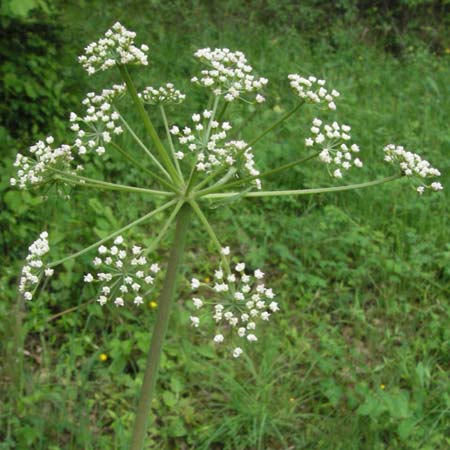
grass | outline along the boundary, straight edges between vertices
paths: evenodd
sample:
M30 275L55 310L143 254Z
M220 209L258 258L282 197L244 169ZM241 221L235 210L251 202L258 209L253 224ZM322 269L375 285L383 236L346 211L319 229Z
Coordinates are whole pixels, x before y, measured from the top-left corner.
M217 264L214 249L198 226L190 235L184 275L163 358L147 448L201 449L442 450L449 447L449 296L448 193L418 197L405 181L370 190L296 199L249 200L207 212L223 241L245 257L250 267L265 267L283 310L248 357L237 363L215 353L204 334L194 332L189 326L188 281L193 273L208 277ZM92 295L80 282L90 257L65 265L46 291L21 314L16 301L14 284L27 243L49 222L56 251L62 254L102 237L119 224L125 224L153 206L144 198L102 193L97 197L87 191L74 191L72 206L52 198L48 207L26 194L7 193L6 202L10 212L22 207L21 214L34 223L20 221L14 233L22 248L10 255L0 282L4 300L0 305L1 329L6 343L1 350L5 363L0 379L6 398L0 411L0 449L122 449L127 447L154 311L149 305L139 313L100 308L88 302ZM68 58L118 18L137 31L142 41L150 43L152 64L147 72L132 71L140 84L171 81L188 91L188 81L195 68L191 58L192 51L203 46L224 46L244 51L255 69L270 80L268 104L241 133L248 140L294 102L285 80L289 72L320 75L343 94L337 113L320 114L352 125L354 138L361 146L365 169L347 179L354 182L390 173L381 160L382 146L393 141L422 154L443 171L443 185L448 186L448 78L450 58L419 50L396 58L360 40L356 29L336 29L331 40L318 40L312 45L297 30L279 30L269 24L254 24L251 29L234 16L220 23L198 6L175 28L169 15L163 22L112 7L106 11L100 8L61 11L68 37L77 36L77 49L68 48ZM319 113L312 108L306 108L256 147L257 166L265 169L301 156L310 119ZM333 184L318 162L270 179L269 188L317 187ZM90 172L123 182L146 183L146 179L134 169L123 174L124 163L111 154L104 169L94 164ZM169 111L171 121L183 124L206 98L199 88L179 110ZM133 237L149 244L163 223L163 216L133 232ZM250 115L251 108L235 107L229 117ZM56 313L80 304L76 311L51 320ZM93 85L117 81L112 75L103 75ZM67 75L82 80L71 61ZM163 260L171 242L165 242L159 254ZM9 179L10 166L2 167L2 179ZM105 362L98 359L102 352L109 356ZM77 82L81 95L85 81Z

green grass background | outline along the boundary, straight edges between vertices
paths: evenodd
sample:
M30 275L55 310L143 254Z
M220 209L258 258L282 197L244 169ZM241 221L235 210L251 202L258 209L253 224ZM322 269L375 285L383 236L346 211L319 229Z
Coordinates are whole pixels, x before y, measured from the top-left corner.
M415 1L393 3L369 2L210 1L64 1L46 2L10 0L2 4L2 88L0 241L3 251L0 284L0 449L125 449L128 445L154 312L149 306L137 311L85 305L94 295L81 281L93 255L88 255L59 269L40 297L23 306L17 299L16 282L28 246L40 231L48 226L55 259L89 244L156 206L148 198L76 189L69 203L51 195L46 203L37 195L8 188L15 154L49 133L63 141L68 139L68 112L79 111L84 93L120 81L114 70L88 79L76 62L76 56L117 19L138 33L138 41L150 45L150 66L144 70L131 70L139 87L171 81L188 94L187 102L170 112L171 122L183 123L206 102L205 92L190 85L189 79L199 68L191 56L196 49L207 46L242 50L258 73L270 79L266 104L244 131L243 139L250 139L296 102L286 80L287 73L315 74L342 92L337 112L320 113L323 118L349 123L366 167L345 179L353 183L392 173L382 161L382 146L393 141L421 154L442 170L442 184L449 187L449 87L450 45L445 20L449 2ZM263 267L283 309L265 329L253 351L237 362L215 352L207 334L189 328L189 278L210 276L218 263L214 248L197 221L190 234L177 303L172 315L146 449L217 449L444 450L450 448L449 320L450 262L448 192L419 197L405 180L371 189L312 197L249 200L206 211L221 238L253 267ZM256 147L257 167L267 169L307 154L303 142L317 109L306 107ZM318 161L266 181L267 188L302 188L334 185ZM111 153L105 162L92 161L88 175L144 186L151 181ZM128 235L149 244L164 222L162 215ZM232 107L228 118L237 124L252 112L251 108ZM170 246L170 237L158 253L163 262ZM139 156L130 139L123 136L122 144ZM60 317L56 314L75 306L81 307Z

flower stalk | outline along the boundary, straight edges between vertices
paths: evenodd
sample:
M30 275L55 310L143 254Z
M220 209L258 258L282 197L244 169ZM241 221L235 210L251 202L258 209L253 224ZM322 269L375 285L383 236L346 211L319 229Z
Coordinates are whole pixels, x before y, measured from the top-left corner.
M169 157L167 152L162 143L149 117L146 112L143 104L139 97L133 82L125 65L120 65L119 68L121 75L126 84L135 105L146 129L152 139L160 157L171 177L173 182L180 183L180 178L176 170Z
M289 196L307 195L352 190L365 188L390 182L400 178L404 175L402 174L397 174L389 177L362 183L347 185L333 187L293 190L282 190L268 191L250 192L242 194L238 192L220 193L207 194L202 196L202 198L211 200L224 199L236 196L244 197L248 198L253 197L266 197Z
M186 239L187 231L190 225L190 215L191 209L188 204L184 204L178 213L173 245L170 255L163 286L158 303L158 311L149 349L145 371L135 421L134 428L130 450L140 450L143 448L148 426L150 409L156 382L163 343L168 326L170 311L173 301L175 290L177 276L184 251Z

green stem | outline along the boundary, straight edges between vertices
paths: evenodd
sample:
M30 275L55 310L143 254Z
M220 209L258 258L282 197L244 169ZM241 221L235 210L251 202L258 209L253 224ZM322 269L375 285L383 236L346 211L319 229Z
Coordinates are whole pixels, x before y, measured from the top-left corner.
M150 247L146 250L144 254L147 255L149 254L156 249L159 243L166 233L168 229L177 215L179 211L183 204L183 201L179 201L170 215L165 224L156 238L152 242Z
M265 197L288 196L305 195L325 193L359 189L382 184L401 178L403 174L399 174L381 179L363 183L348 185L334 187L296 190L285 190L269 191L251 192L242 194L241 197ZM202 199L222 199L240 195L239 191L229 193L216 193L204 195Z
M209 175L196 185L195 185L193 190L195 191L199 191L203 186L209 183L209 181L210 181L220 174L224 172L224 168L222 167L221 166L218 170L214 171L212 171Z
M249 177L233 182L229 183L224 186L217 183L209 188L198 192L197 196L203 196L203 195L215 192L222 188L229 188L239 186L247 183L256 179L260 179L274 174L285 170L307 161L312 159L319 155L320 151L316 153L308 156L283 165L271 170L261 173L261 174Z
M177 158L176 159L174 144L173 146L173 141L169 130L169 126L167 118L164 107L163 105L160 105L160 110L164 125L168 141L169 141L169 146L171 150L172 156L178 173L182 181L183 180L184 181L183 175Z
M254 139L248 143L245 149L243 149L243 153L247 148L251 147L265 136L295 113L304 103L302 100L301 102L296 105L293 109L288 112L278 120L275 122Z
M210 137L212 125L212 122L217 119L215 119L217 109L220 99L220 97L215 97L214 100L212 112L211 116L209 120L208 124L204 137L204 144L206 145L208 142Z
M108 143L111 145L121 154L129 161L137 167L150 175L157 180L164 186L174 192L180 193L173 185L162 178L149 169L144 166L138 161L128 154L127 152L114 142Z
M163 342L168 327L169 317L174 295L176 280L184 250L187 232L190 225L190 207L184 203L178 214L174 240L161 293L158 302L158 311L149 349L145 371L135 421L134 428L130 450L142 450L144 446L144 442L147 432L150 410L157 377Z
M168 171L171 177L173 182L179 182L180 180L179 176L169 157L167 152L160 139L148 115L140 98L139 97L133 82L128 72L127 68L123 65L118 65L122 77L126 84L129 92L141 118L148 133L152 139L154 144L165 167Z
M119 185L111 184L110 185L104 184L81 182L71 179L65 178L61 176L56 177L64 182L77 185L82 187L97 188L97 189L110 190L138 193L143 193L152 195L173 196L174 194L169 192L153 190L123 185Z
M198 204L193 200L189 202L195 212L212 240L218 251L221 257L222 262L227 272L230 273L230 267L227 258L222 253L222 246L216 234L206 218Z
M231 133L231 138L234 139L238 137L242 131L253 119L259 111L259 110L257 107L243 122L239 127Z
M171 179L169 174L155 157L147 147L134 132L128 123L123 117L123 116L119 114L119 116L122 122L137 143L145 152L151 159L155 164L164 174L170 181Z
M237 171L234 167L233 167L228 170L228 171L223 177L211 186L208 188L202 191L200 191L200 188L209 182L209 181L222 172L218 171L212 174L205 179L194 187L194 191L198 193L200 196L200 192L209 191L207 193L214 192L217 190L211 190L210 192L209 190L213 188L217 188L220 186L222 186L229 181L229 179L235 175Z
M230 103L225 101L217 117L217 121L221 121Z
M121 191L127 192L142 193L163 196L171 196L175 195L171 192L155 190L131 186L112 183L71 174L66 173L62 171L55 169L51 169L58 174L56 178L61 180L67 183L75 184L81 186L92 187L101 189Z
M78 257L84 254L126 231L139 224L152 217L158 213L163 211L171 206L176 203L176 200L172 200L167 203L147 214L123 227L106 237L83 249L73 254L53 262L48 265L48 267L54 267L63 263L67 261Z

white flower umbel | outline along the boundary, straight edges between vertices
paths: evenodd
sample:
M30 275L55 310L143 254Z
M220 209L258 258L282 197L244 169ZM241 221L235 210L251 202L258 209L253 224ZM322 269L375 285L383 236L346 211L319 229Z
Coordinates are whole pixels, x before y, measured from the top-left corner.
M354 158L352 154L360 152L358 145L354 144L350 145L351 136L349 134L351 127L347 125L340 125L336 122L329 124L324 124L320 119L314 118L311 130L312 136L304 140L307 147L318 147L322 149L318 158L328 166L330 174L336 178L342 178L343 172L349 170L353 165L359 168L364 165L359 158Z
M77 116L73 111L70 115L71 129L76 133L77 137L74 144L79 154L82 155L95 151L99 156L105 153L105 149L104 145L111 142L112 138L123 133L123 129L118 123L120 118L119 113L114 109L113 102L115 99L124 93L126 89L124 84L121 85L115 85L110 89L104 89L99 95L92 92L88 93L82 103L86 108L86 112L83 117Z
M180 144L196 156L196 160L195 167L198 172L209 172L213 169L220 166L225 167L235 167L238 175L240 171L244 171L251 176L258 176L260 172L255 167L254 157L251 148L243 141L233 141L225 142L227 136L227 132L233 127L227 122L220 123L212 118L212 111L206 110L201 113L192 114L192 127L186 126L180 130L176 125L170 129L170 133L178 138ZM182 151L177 151L176 155L178 159L183 159L186 153ZM258 189L262 186L259 179L253 180Z
M143 254L143 249L135 245L131 247L127 246L122 236L118 236L111 247L101 246L98 249L98 255L91 261L98 271L95 275L89 273L84 276L84 281L87 283L99 282L101 286L97 300L103 307L108 301L112 301L116 306L121 307L128 303L133 302L136 306L142 304L149 295L152 290L156 275L160 270L159 264L154 263L150 263Z
M227 340L232 341L232 355L237 358L243 353L241 347L247 342L252 343L257 341L257 329L262 323L270 320L271 315L279 310L278 304L274 299L275 295L272 289L266 287L263 282L264 274L260 269L254 270L251 275L245 272L246 263L239 263L234 266L234 272L227 275L221 267L215 271L213 283L202 284L196 279L191 284L193 291L203 288L208 290L202 298L197 294L192 300L193 306L197 312L197 316L191 316L191 322L194 327L198 327L203 320L199 316L211 316L216 328L212 338L214 344L221 345Z
M136 33L128 30L117 21L110 30L106 32L104 37L99 40L88 45L85 50L84 54L79 57L79 61L90 76L98 71L106 70L118 64L148 65L148 59L146 53L148 50L148 45L141 45L140 48L134 45L134 41Z
M313 76L306 78L296 74L289 74L288 78L290 82L290 86L294 89L300 98L308 102L318 104L325 104L329 109L336 110L335 99L340 96L340 93L334 89L330 91L325 87L326 81L317 78Z
M441 183L435 181L430 184L424 184L423 180L435 177L439 177L441 174L439 170L431 166L429 162L425 160L418 154L408 151L403 147L392 144L388 144L384 149L385 155L384 160L389 163L394 164L399 166L403 174L416 180L419 184L416 189L419 194L423 194L426 189L430 189L434 191L439 191L443 189L443 187Z
M71 162L74 160L70 145L62 145L57 148L51 148L55 138L48 136L45 141L39 141L29 149L31 157L18 153L13 166L17 168L17 173L16 177L10 179L10 184L23 189L48 182L54 177L55 173L52 169L56 169L62 171L72 173L81 168L79 165L77 169L71 169Z
M29 249L29 253L26 259L26 264L23 268L19 282L19 290L22 294L25 300L32 300L34 291L38 285L40 280L43 275L49 277L53 275L53 269L44 266L45 255L49 252L48 233L44 231L40 234L39 238L30 245Z
M222 49L217 49L204 48L196 51L194 55L209 68L201 71L199 77L193 77L191 81L212 90L213 94L217 96L223 96L226 101L230 102L236 99L244 97L248 93L257 93L255 100L258 104L264 102L264 97L258 93L269 81L265 78L256 78L252 73L253 69L248 63L244 54L239 51L233 52L226 48Z
M186 99L186 95L177 90L172 83L167 83L167 84L156 89L150 86L146 87L142 92L138 94L145 104L146 103L152 105L161 105L178 104L182 103Z

